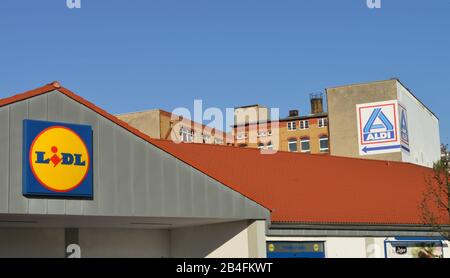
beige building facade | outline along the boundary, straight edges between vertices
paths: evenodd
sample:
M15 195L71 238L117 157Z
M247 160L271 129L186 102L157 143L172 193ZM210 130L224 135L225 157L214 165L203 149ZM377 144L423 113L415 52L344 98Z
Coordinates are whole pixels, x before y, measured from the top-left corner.
M381 81L336 87L326 89L328 109L331 155L338 156L408 162L428 167L432 167L439 158L440 139L439 134L439 119L397 79ZM380 107L379 109L387 105L393 105L393 117L390 122L396 131L392 131L392 135L402 139L398 146L381 144L379 148L377 143L369 144L364 149L362 137L367 136L378 136L383 133L383 121L389 117L382 114L383 110L373 111ZM369 124L360 119L362 112L358 112L357 107L372 108L374 118L368 117ZM374 128L375 132L365 135L363 129L370 128L370 123ZM361 150L375 150L377 151L365 153ZM378 119L376 112L379 112Z
M118 118L123 121L151 137L157 139L171 140L176 142L193 143L200 143L224 145L225 144L226 134L220 130L214 129L204 125L160 109L155 109L146 111L134 112L117 115Z

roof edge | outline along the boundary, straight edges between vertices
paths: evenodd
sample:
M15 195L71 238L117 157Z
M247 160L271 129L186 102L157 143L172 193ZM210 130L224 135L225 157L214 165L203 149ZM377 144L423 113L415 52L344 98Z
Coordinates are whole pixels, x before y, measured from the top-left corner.
M0 107L2 107L16 102L25 100L36 96L56 90L60 89L61 87L60 83L58 81L54 81L41 87L18 94L2 99L0 99Z

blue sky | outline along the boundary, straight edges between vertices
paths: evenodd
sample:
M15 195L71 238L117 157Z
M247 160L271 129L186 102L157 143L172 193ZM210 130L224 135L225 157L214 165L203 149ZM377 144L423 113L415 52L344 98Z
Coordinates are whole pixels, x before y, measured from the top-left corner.
M203 99L204 106L225 108L257 103L281 109L281 116L286 115L289 109L299 108L302 115L309 112L308 93L321 92L327 87L398 77L440 118L442 140L450 144L450 95L447 82L450 76L450 0L382 0L382 9L367 9L366 0L338 1L332 0L81 0L82 9L67 9L65 0L32 1L28 0L1 0L0 5L0 98L34 88L57 79L65 86L110 112L118 113L155 108L162 108L170 111L179 106L192 108L194 99Z

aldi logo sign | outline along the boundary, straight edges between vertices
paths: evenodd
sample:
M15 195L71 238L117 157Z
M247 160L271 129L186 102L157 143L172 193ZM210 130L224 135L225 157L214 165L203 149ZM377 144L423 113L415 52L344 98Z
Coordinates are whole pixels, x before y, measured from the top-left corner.
M93 188L92 181L93 177L92 156L92 127L85 125L81 125L30 120L24 120L23 127L24 127L23 166L23 195L28 196L74 198L92 198L93 194Z
M399 103L395 100L393 101L389 101L363 104L357 105L357 123L358 131L359 151L360 155L369 155L373 154L397 152L401 151L403 141L399 138L405 138L405 142L408 142L407 120L406 109L400 108L402 117L404 117L404 122L401 123L401 128L399 128Z
M365 122L363 130L363 142L368 144L373 143L379 143L390 142L390 140L395 140L396 135L394 125L392 121L392 117L387 118L389 117L385 115L394 115L395 119L395 108L394 104L390 104L385 107L377 107L373 109L361 108L361 115L367 117L368 113L366 112L370 112L370 116L368 118Z
M405 150L409 152L409 140L408 121L407 110L403 106L399 104L400 116L400 135L402 147Z

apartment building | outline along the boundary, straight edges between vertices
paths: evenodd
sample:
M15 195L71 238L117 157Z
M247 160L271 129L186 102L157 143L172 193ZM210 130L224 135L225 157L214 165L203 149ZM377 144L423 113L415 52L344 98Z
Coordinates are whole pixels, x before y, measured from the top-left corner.
M233 128L233 132L236 146L272 150L307 153L324 154L329 152L328 123L328 116L323 107L323 98L322 94L310 94L311 109L311 113L307 115L299 115L299 110L290 110L288 116L277 120L271 120L267 108L260 105L254 105L235 108L236 119ZM248 119L257 119L252 121Z

